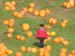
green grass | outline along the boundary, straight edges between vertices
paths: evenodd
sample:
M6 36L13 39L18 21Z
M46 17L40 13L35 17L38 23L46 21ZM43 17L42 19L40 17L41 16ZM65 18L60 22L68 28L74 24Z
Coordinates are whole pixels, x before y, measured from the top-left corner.
M49 8L52 12L51 14L47 16L43 19L39 18L41 17L35 16L30 16L32 15L26 16L20 20L17 20L16 17L15 17L11 14L14 12L10 11L5 11L4 8L4 2L9 1L14 1L12 0L0 0L0 1L2 4L0 6L0 42L1 40L4 44L5 42L5 44L8 48L13 50L14 52L14 54L8 56L15 56L15 52L18 51L19 51L20 47L20 46L25 45L23 46L30 47L28 46L32 47L36 47L32 45L35 41L39 41L38 40L33 38L33 37L31 38L25 36L25 33L21 28L20 29L21 24L26 23L30 24L31 28L31 30L35 35L35 33L37 29L36 27L41 23L48 24L47 19L51 17L53 17L57 19L58 19L59 23L60 22L65 18L67 18L69 21L69 23L67 27L65 28L60 27L59 24L53 27L50 31L54 31L57 32L57 35L53 37L52 36L52 40L45 44L47 45L51 45L52 47L52 49L51 56L58 56L59 54L60 48L64 47L65 46L63 46L60 44L55 45L53 42L53 39L58 36L61 36L68 40L70 42L69 46L66 47L68 49L68 53L69 52L74 49L75 49L75 8L69 9L65 9L67 8L62 7L63 2L65 2L65 0L52 0L54 1L50 0L21 0L23 1L19 0L15 0L17 3L17 10L19 10L24 7L27 7L29 3L34 2L35 2L37 6L36 7L36 8L43 9ZM16 22L15 23L15 31L13 35L13 39L11 40L7 39L6 35L5 31L6 32L8 28L7 26L3 24L3 20L5 19L9 19L10 18L14 18ZM23 35L26 37L26 41L24 42L23 42L16 40L16 35L18 34ZM37 56L37 54L29 53L24 53L23 56Z

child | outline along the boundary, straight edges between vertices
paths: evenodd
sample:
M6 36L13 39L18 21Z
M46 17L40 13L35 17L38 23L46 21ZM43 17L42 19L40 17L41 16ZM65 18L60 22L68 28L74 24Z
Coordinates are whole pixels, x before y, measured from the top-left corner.
M40 24L40 28L38 30L36 34L36 38L40 41L39 46L39 47L43 48L44 46L44 40L49 37L48 34L47 34L45 29L44 28L44 24Z

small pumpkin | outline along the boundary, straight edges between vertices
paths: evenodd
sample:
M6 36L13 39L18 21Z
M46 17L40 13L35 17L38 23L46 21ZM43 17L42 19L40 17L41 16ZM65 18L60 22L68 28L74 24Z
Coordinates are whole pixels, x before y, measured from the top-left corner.
M29 24L26 23L22 25L22 29L26 31L28 31L30 28Z
M55 36L56 34L56 32L50 32L51 37L52 36Z
M12 34L11 33L7 33L7 38L11 39L12 38Z
M46 50L50 52L52 49L50 45L47 45L45 48Z
M44 28L47 29L51 29L51 26L47 25L45 25Z
M30 8L34 8L35 7L35 3L30 3L29 6Z
M20 51L22 52L26 52L26 47L22 46L21 45Z
M34 12L34 9L32 8L28 8L28 11L30 14Z
M33 53L37 53L38 49L37 51L37 48L32 48L31 51Z
M58 37L54 39L54 43L61 43L61 41L59 37Z
M69 45L69 42L65 40L61 43L65 46Z
M31 49L33 48L29 47L27 49L28 52L31 52Z
M8 25L8 20L4 20L3 23L3 24Z
M63 23L63 22L59 25L64 28L66 27L66 23Z
M22 56L22 53L20 52L16 52L16 56Z
M9 50L6 50L7 55L8 54L12 54L13 52L14 51L7 49Z
M21 36L20 39L21 41L25 41L25 37L23 36Z
M5 2L5 6L7 6L7 8L10 4L10 2Z
M72 50L70 53L73 55L75 55L75 50Z
M50 14L51 12L47 7L46 12L46 14Z
M5 10L9 11L11 9L9 7L5 7Z
M14 7L16 5L16 1L11 1L11 3Z
M35 16L38 16L39 15L39 11L37 10L35 10L34 13Z
M21 36L19 35L17 35L16 38L18 40L20 40Z
M28 31L27 34L28 37L32 37L33 34L32 31Z
M23 8L22 11L24 11L25 14L28 10L27 8Z
M72 8L72 4L71 3L67 3L66 8Z
M40 10L39 15L41 17L45 17L46 15L46 11L44 10Z
M13 33L14 31L14 29L12 28L8 28L8 32L7 30L8 33Z

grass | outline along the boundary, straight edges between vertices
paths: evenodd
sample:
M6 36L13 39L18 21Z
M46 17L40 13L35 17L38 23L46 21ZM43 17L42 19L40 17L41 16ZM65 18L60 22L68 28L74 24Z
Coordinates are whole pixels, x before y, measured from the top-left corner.
M53 37L52 36L52 40L45 44L47 45L51 45L52 47L52 49L51 56L58 56L59 54L60 48L65 47L63 46L60 44L55 45L53 42L53 39L58 36L61 36L68 40L70 43L68 47L66 47L68 49L68 53L69 52L74 49L75 49L75 21L74 23L75 19L74 20L75 16L75 8L67 9L63 7L62 6L63 2L68 1L66 0L21 0L23 1L19 0L15 0L17 3L17 10L19 10L24 7L27 7L29 3L34 2L35 2L37 6L36 7L36 8L43 9L49 8L52 12L51 15L46 16L44 19L41 19L41 18L37 16L33 16L29 15L30 16L26 16L22 19L21 20L17 20L17 18L16 18L11 14L14 12L10 11L5 11L4 8L4 3L7 1L14 1L12 0L0 0L0 1L2 4L0 6L0 40L5 43L8 48L13 50L14 52L14 54L8 56L15 56L15 52L18 51L19 51L20 46L25 45L23 46L30 47L28 46L32 47L36 47L32 45L35 41L39 41L33 38L33 37L31 38L25 36L25 33L21 28L20 29L21 24L26 23L30 24L31 28L31 32L32 30L35 35L35 33L37 28L35 27L39 26L37 25L41 23L48 24L47 19L51 17L53 17L57 19L61 22L64 18L67 18L69 21L69 23L67 27L65 28L61 28L59 25L59 24L53 27L50 31L56 31L57 33L57 35ZM6 34L7 33L5 33L8 28L7 26L3 24L3 20L5 19L9 19L10 18L14 18L16 22L15 25L15 31L13 35L13 39L11 40L7 39ZM25 42L17 41L16 39L16 35L18 34L23 35L26 37L26 41ZM23 56L37 56L37 54L29 53L24 53Z

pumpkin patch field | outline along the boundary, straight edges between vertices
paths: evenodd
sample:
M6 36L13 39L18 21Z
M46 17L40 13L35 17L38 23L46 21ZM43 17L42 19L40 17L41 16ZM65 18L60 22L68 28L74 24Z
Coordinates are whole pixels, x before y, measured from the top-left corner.
M0 56L75 56L75 0L0 0ZM45 46L44 48L40 48L38 47L36 42L40 42L38 41L40 40L36 39L35 34L37 31L39 27L39 23L40 25L42 22L45 26L43 27L46 29L47 33L49 36L49 38L45 39L44 42Z

